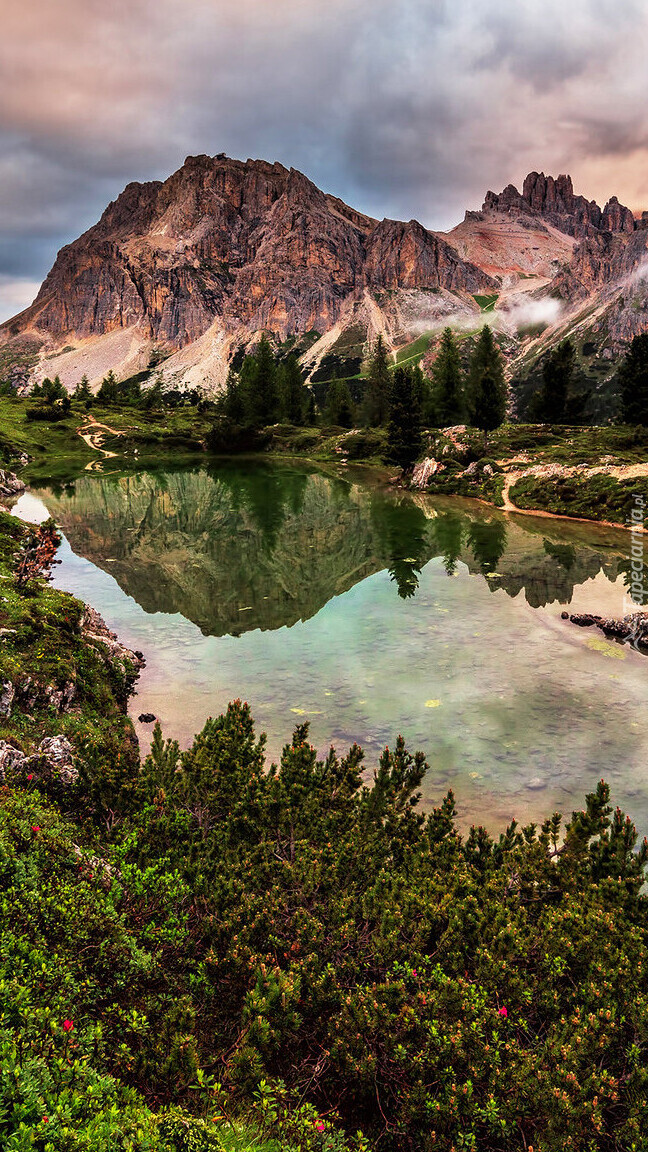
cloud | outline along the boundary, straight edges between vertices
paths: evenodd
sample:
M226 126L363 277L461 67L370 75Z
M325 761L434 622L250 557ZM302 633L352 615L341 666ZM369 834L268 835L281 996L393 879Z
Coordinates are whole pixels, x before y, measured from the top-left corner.
M525 328L543 325L549 326L554 324L559 320L563 307L562 301L549 296L537 299L531 299L524 294L513 299L507 307L497 310L495 316L500 326L513 333Z
M40 286L40 282L23 278L16 278L0 274L0 323L12 317L30 305L35 297Z
M130 179L165 178L192 151L261 157L299 167L321 186L374 215L422 219L429 227L450 228L467 207L479 207L486 189L521 182L527 170L571 171L577 190L603 201L612 193L636 207L648 203L648 75L644 67L648 36L648 9L638 0L620 6L609 0L490 0L327 0L186 0L181 6L174 0L31 0L25 5L3 0L0 55L0 274L44 276L57 248L87 228Z

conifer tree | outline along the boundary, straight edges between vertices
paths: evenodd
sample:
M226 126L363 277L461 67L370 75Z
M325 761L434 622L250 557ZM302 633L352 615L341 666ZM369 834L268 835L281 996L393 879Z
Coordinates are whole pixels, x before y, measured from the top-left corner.
M643 333L634 337L619 373L621 401L621 415L624 422L630 424L648 425L648 333Z
M296 356L290 355L281 366L280 375L280 387L283 418L292 424L299 425L304 422L305 393L302 373Z
M396 368L392 375L388 432L388 456L405 471L411 469L421 451L422 443L421 427L422 417L422 379L420 371L416 372L410 368Z
M246 417L246 403L239 375L230 367L227 378L225 392L219 399L218 406L222 413L234 423L240 425L244 424Z
M142 401L142 406L147 412L163 406L163 379L161 375L158 375L154 383L144 394Z
M433 393L432 397L435 415L440 425L449 425L460 423L465 415L463 375L461 367L459 352L454 334L450 327L446 327L442 333L441 344L432 371Z
M542 420L549 423L560 423L564 421L568 394L573 373L574 349L571 340L566 340L550 352L543 365L543 384L540 407Z
M118 390L116 378L112 368L107 375L102 381L98 392L97 397L100 401L106 404L113 404L117 402Z
M472 424L484 431L484 449L488 444L488 433L503 424L506 413L506 388L501 355L494 341L492 330L486 325L483 329L474 351L470 366L469 377L469 402Z
M333 380L328 388L326 402L327 416L330 423L341 427L350 428L354 425L354 411L352 399L347 384L342 380Z
M88 376L85 373L76 387L74 394L74 399L82 403L85 403L92 400L92 393L89 384Z
M377 426L386 423L389 415L389 400L390 386L389 355L383 337L379 335L374 347L367 378L365 411L367 422L372 426Z
M277 366L272 348L268 339L264 334L261 339L255 357L254 387L253 392L254 398L253 413L255 418L254 423L260 426L268 425L276 421L278 414Z
M314 425L316 423L317 415L315 400L313 393L310 389L308 391L304 419L306 424L310 426Z

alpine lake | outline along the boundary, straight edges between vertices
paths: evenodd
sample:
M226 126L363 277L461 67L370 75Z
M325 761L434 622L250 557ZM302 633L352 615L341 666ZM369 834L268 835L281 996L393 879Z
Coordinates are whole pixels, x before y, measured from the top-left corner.
M455 792L460 827L482 822L494 833L515 817L521 824L579 807L601 777L610 783L613 801L630 814L642 834L648 832L648 657L562 619L561 611L624 615L630 569L630 533L591 524L505 513L472 501L427 496L391 489L365 469L325 470L300 463L238 460L121 473L113 460L65 485L31 488L13 510L28 521L54 516L64 534L53 582L96 608L125 644L144 653L147 663L129 708L145 752L153 731L136 717L153 712L165 733L187 747L208 716L218 715L235 697L249 701L258 731L266 732L268 757L276 761L296 724L309 722L311 739L323 755L332 743L342 753L355 741L365 749L368 780L383 747L402 733L410 750L423 749L431 766L423 785L423 804L437 805L449 788Z

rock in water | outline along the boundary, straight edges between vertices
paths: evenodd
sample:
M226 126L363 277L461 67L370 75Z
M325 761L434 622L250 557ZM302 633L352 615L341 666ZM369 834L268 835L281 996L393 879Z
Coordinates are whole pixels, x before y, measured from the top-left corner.
M440 468L439 462L432 458L426 458L415 466L412 476L411 483L411 487L418 489L424 489L428 486L429 481L437 472Z

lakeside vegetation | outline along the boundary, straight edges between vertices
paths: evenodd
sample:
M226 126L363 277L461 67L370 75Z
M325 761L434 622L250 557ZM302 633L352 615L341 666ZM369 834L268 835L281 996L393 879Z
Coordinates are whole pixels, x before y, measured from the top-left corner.
M643 889L648 852L627 816L611 807L604 783L566 823L552 812L541 826L511 827L496 840L482 827L460 835L450 792L426 815L419 808L419 786L435 764L399 740L368 773L359 747L318 760L305 724L289 732L280 764L270 770L248 706L238 701L206 725L185 753L156 727L151 753L142 759L125 708L137 676L137 657L88 632L83 604L45 582L54 525L32 530L4 513L0 515L2 698L0 713L0 858L3 886L0 974L0 1138L10 1152L392 1152L640 1149L648 1136L648 1034L644 972L648 963L648 900ZM483 406L474 427L458 433L425 427L426 406L452 421L465 414L466 380L448 337L431 387L416 369L389 365L382 347L375 349L365 410L361 415L343 387L335 387L325 413L307 403L289 413L297 392L295 371L263 350L242 369L221 403L110 380L97 398L83 385L67 400L54 380L33 397L0 396L0 456L28 479L67 480L98 456L77 432L101 426L101 448L119 453L119 466L138 467L147 457L215 452L226 420L256 439L239 447L332 460L397 463L406 470L430 451L445 464L429 488L501 501L503 460L587 467L607 454L617 463L640 464L648 457L648 428L505 425L496 350L486 334L474 363L470 394ZM606 477L566 481L523 478L511 491L520 506L575 509L594 518L624 517L631 494L648 491L648 481ZM50 753L50 740L65 740L63 761ZM560 483L560 508L547 488Z
M643 421L648 401L648 338L635 338L620 372L619 392L622 411L629 423L591 427L565 422L576 410L572 391L573 349L567 340L545 356L542 385L535 397L535 416L542 424L505 423L506 401L502 359L490 328L484 326L465 365L452 330L443 331L429 380L419 367L393 363L380 336L367 363L361 396L355 401L344 379L331 380L320 404L305 380L290 344L274 349L265 337L254 352L237 359L221 396L210 400L199 392L164 388L159 377L151 387L142 388L146 372L119 382L110 372L94 396L85 377L70 397L57 379L44 381L27 397L19 397L8 387L0 387L0 450L9 463L26 454L31 458L23 474L27 480L66 479L98 459L96 449L118 456L123 467L137 466L165 455L188 458L205 454L260 453L306 457L318 461L351 462L400 467L406 484L416 462L431 457L438 465L426 483L429 492L475 497L501 506L505 472L528 472L539 465L556 464L553 475L515 477L508 495L524 510L540 509L599 520L623 514L626 504L624 478L569 475L566 470L603 465L613 469L628 464L648 464L648 432ZM92 448L84 438L99 433Z
M611 808L604 783L565 825L551 812L543 826L512 827L495 840L482 827L460 836L450 792L426 815L418 807L420 785L435 763L398 740L366 777L360 748L318 760L304 724L295 728L277 767L268 770L248 706L237 701L205 727L185 753L156 729L151 752L141 763L123 710L129 683L114 677L81 627L82 605L33 576L21 584L18 569L31 529L4 515L0 520L2 603L3 651L12 651L11 677L55 690L72 681L78 690L69 708L53 705L51 689L5 713L0 818L3 952L0 961L0 1136L8 1152L219 1152L379 1152L427 1152L468 1148L507 1152L525 1145L544 1152L642 1147L648 1133L647 1014L644 975L648 961L648 900L642 889L648 854L628 818ZM34 745L53 732L68 733L76 771L65 775ZM46 656L58 648L66 656L60 664Z

